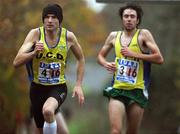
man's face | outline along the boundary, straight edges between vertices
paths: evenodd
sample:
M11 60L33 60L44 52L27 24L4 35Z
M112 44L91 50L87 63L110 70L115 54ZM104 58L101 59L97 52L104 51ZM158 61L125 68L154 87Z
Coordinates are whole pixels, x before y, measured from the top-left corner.
M55 30L58 28L59 28L59 21L57 17L53 14L48 14L44 19L44 26L46 30L54 31Z
M125 9L123 13L122 19L123 27L126 29L124 30L130 31L134 30L139 22L139 20L137 18L137 14L135 10L131 9Z

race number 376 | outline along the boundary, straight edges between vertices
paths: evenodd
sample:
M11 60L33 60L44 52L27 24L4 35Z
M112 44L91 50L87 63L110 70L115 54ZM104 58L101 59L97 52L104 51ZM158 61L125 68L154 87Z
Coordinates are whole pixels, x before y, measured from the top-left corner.
M119 81L125 82L133 84L137 83L136 82L138 72L139 64L137 61L130 60L124 59L119 59L118 62L118 67L116 79Z

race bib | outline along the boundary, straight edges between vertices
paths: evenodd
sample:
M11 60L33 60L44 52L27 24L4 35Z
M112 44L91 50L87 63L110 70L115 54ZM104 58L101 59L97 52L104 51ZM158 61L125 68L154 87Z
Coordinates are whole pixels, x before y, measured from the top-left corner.
M118 59L117 64L118 62L118 68L117 73L116 80L123 82L126 82L130 84L135 84L137 79L138 72L139 66L139 62L133 60L123 59Z
M54 62L52 63L48 63L40 62L39 69L39 74L38 78L40 83L56 84L60 82L60 72L61 64L59 63Z

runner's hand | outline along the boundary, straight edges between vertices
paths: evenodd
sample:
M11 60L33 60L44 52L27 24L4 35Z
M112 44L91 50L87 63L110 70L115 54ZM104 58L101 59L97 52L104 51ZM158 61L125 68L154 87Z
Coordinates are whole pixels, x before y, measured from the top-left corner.
M35 45L35 50L33 50L37 53L38 53L44 50L44 47L43 42L39 41L40 42L36 42Z
M116 66L115 62L105 62L107 63L103 66L108 70L106 71L111 71L109 72L114 73L116 70Z
M77 95L79 103L81 106L84 102L84 95L82 89L82 87L80 86L75 86L73 90L73 92L72 97L76 97Z
M123 47L121 50L122 55L124 56L131 57L135 57L136 53L131 50L127 47Z

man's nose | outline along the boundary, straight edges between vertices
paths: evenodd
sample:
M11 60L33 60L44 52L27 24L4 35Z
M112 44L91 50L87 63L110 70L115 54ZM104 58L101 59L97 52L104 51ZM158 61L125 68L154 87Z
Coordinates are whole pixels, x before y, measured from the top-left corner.
M52 17L49 17L48 20L50 22L52 22Z
M131 16L127 16L129 17L126 19L130 20L131 18Z

